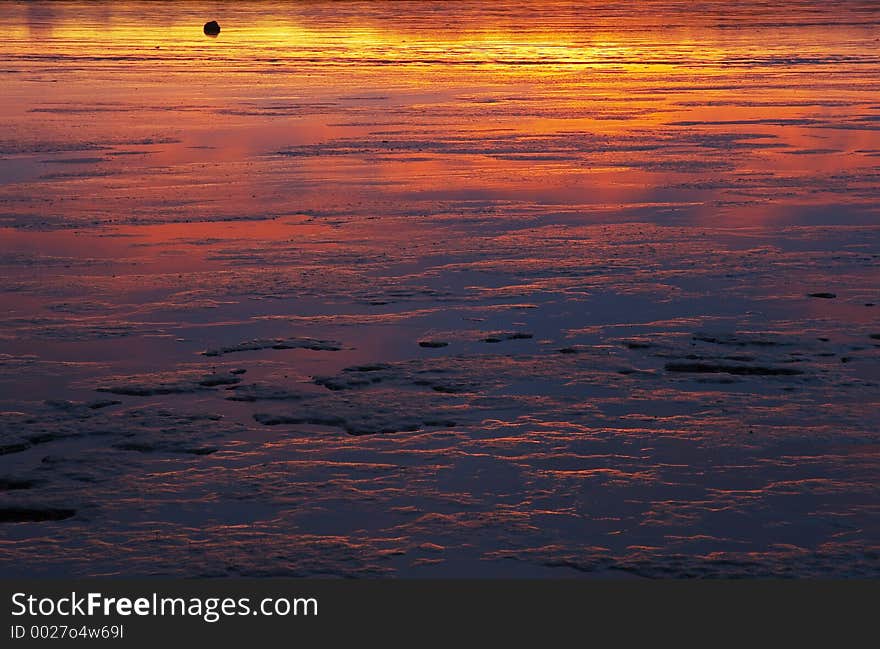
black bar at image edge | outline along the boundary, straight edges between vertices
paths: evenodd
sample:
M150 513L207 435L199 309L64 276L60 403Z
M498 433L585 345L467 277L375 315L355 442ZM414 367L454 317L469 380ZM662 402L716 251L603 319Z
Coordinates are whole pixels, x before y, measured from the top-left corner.
M194 580L150 579L61 579L57 580L2 580L4 629L0 630L0 647L52 642L57 646L98 642L104 646L153 646L157 643L209 642L218 647L258 642L260 646L290 646L292 642L334 646L333 641L381 642L384 646L469 638L475 632L486 633L497 641L561 641L567 638L589 645L604 638L625 645L644 641L699 639L705 642L759 642L773 634L788 643L801 639L812 643L823 639L837 646L859 646L873 639L880 581L743 581L651 582L490 580L308 580L280 579Z

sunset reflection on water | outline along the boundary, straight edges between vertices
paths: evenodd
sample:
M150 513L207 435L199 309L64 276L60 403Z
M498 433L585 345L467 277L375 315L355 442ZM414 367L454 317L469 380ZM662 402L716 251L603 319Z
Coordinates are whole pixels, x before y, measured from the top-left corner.
M0 556L30 572L50 574L615 575L877 575L879 308L880 12L874 2L713 3L657 2L500 2L0 3L0 274L0 478L20 487L0 490ZM76 512L62 521L43 520L52 507ZM223 27L215 39L201 33L212 18Z

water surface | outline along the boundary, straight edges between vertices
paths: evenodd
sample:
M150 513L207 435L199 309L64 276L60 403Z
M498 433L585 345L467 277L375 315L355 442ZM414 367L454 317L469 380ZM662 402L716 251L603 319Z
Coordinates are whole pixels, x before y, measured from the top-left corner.
M0 411L0 553L4 575L60 574L514 576L879 576L880 336L880 10L874 2L704 2L699 13L688 2L489 2L0 3ZM211 18L223 25L216 39L201 32Z

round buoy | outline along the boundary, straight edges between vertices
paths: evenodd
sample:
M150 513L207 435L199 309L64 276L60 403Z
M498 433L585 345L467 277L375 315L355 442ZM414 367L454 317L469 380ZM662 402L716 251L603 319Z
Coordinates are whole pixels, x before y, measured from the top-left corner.
M221 29L219 23L216 21L211 21L204 24L204 34L211 36L215 36L219 34Z

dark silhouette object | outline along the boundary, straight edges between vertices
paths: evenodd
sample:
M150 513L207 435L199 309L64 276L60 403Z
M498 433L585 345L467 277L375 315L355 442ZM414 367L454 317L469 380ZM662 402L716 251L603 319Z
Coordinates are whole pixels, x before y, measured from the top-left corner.
M211 21L204 24L204 34L211 36L217 36L220 32L221 29L219 23L216 21Z
M62 508L40 508L18 507L5 507L0 509L0 522L29 522L60 521L71 517L75 515L76 511L72 509Z
M737 375L747 375L770 376L778 375L787 376L799 375L805 372L796 368L756 366L736 365L696 362L672 362L665 365L665 369L669 372L692 373L725 373Z

